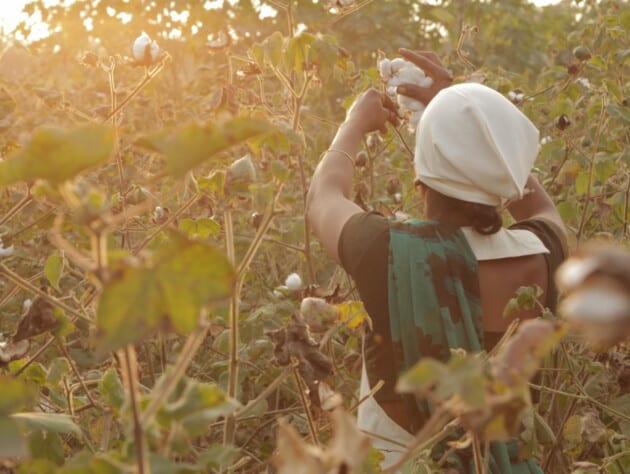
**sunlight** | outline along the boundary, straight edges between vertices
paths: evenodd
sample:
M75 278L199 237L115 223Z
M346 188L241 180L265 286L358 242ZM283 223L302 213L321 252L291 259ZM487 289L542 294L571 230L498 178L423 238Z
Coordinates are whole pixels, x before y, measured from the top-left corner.
M41 21L41 14L35 14L30 20L22 10L23 6L29 2L29 0L0 0L0 36L6 36L12 33L21 21L27 21L32 28L31 33L28 38L23 38L18 35L18 39L30 42L43 38L51 33L47 25ZM267 17L275 17L279 12L263 0L257 0L253 3L259 11L261 20ZM203 7L207 10L221 8L225 0L206 0ZM111 6L108 10L108 15L120 18L123 23L128 23L131 19L131 15L126 13L119 13L116 16L116 12ZM556 5L560 0L530 0L530 2L538 6ZM180 19L182 23L186 23L189 15L188 11L181 11L181 13L172 13L180 18L171 17L176 22ZM44 0L44 6L50 6L59 4L61 0ZM91 27L90 22L86 21L86 30L90 31ZM237 0L227 0L231 3L236 3ZM427 3L432 3L428 0Z

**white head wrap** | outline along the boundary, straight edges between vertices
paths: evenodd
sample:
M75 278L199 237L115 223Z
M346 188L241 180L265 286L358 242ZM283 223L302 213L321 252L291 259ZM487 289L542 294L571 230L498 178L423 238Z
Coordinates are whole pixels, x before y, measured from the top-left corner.
M522 198L524 187L539 150L539 132L530 120L504 96L492 89L477 83L463 83L446 88L439 92L428 105L417 127L414 163L417 176L423 183L444 195L466 201L496 206L508 199Z

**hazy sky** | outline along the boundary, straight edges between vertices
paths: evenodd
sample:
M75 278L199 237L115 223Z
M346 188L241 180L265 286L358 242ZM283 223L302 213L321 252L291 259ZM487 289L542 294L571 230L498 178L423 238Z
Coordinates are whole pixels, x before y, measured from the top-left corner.
M4 32L10 32L20 20L21 18L20 12L23 5L30 0L0 0L0 29ZM531 3L541 6L558 3L561 0L530 0ZM58 3L58 0L45 0L45 3L52 3L50 4Z

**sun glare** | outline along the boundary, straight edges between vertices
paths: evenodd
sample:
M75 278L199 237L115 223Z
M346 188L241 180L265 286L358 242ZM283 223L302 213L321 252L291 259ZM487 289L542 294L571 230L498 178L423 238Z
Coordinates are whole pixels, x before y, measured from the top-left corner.
M20 22L27 21L31 27L31 32L28 38L23 38L18 36L18 40L34 41L46 37L50 32L48 26L42 22L41 14L36 14L30 18L22 11L25 4L29 3L30 0L0 0L0 36L7 36L13 32ZM279 12L263 0L255 0L254 3L259 9L261 18L272 17ZM206 0L204 3L204 8L209 9L220 8L223 4L225 0ZM529 0L537 6L545 6L558 3L561 0ZM44 0L44 6L52 6L60 3L60 0ZM126 17L120 19L125 23L131 20L130 15L124 14ZM180 14L186 16L183 22L185 23L189 13L185 11ZM85 25L88 32L90 29L89 22ZM231 3L235 3L239 0L226 0ZM177 33L173 34L176 38ZM112 15L114 11L112 7Z

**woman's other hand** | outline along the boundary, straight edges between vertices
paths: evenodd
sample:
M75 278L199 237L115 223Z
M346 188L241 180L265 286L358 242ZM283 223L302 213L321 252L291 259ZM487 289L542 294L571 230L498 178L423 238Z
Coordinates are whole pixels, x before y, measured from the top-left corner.
M397 88L397 93L410 97L427 105L439 91L451 85L453 78L451 74L443 65L435 53L428 51L413 51L402 47L399 52L403 58L413 63L424 71L426 75L433 79L433 84L429 87L423 87L413 84L403 84Z
M360 133L364 134L376 130L386 133L386 125L388 121L395 125L399 125L399 119L396 111L396 107L389 97L384 93L372 88L370 88L357 97L355 101L348 111L345 123L357 128Z

